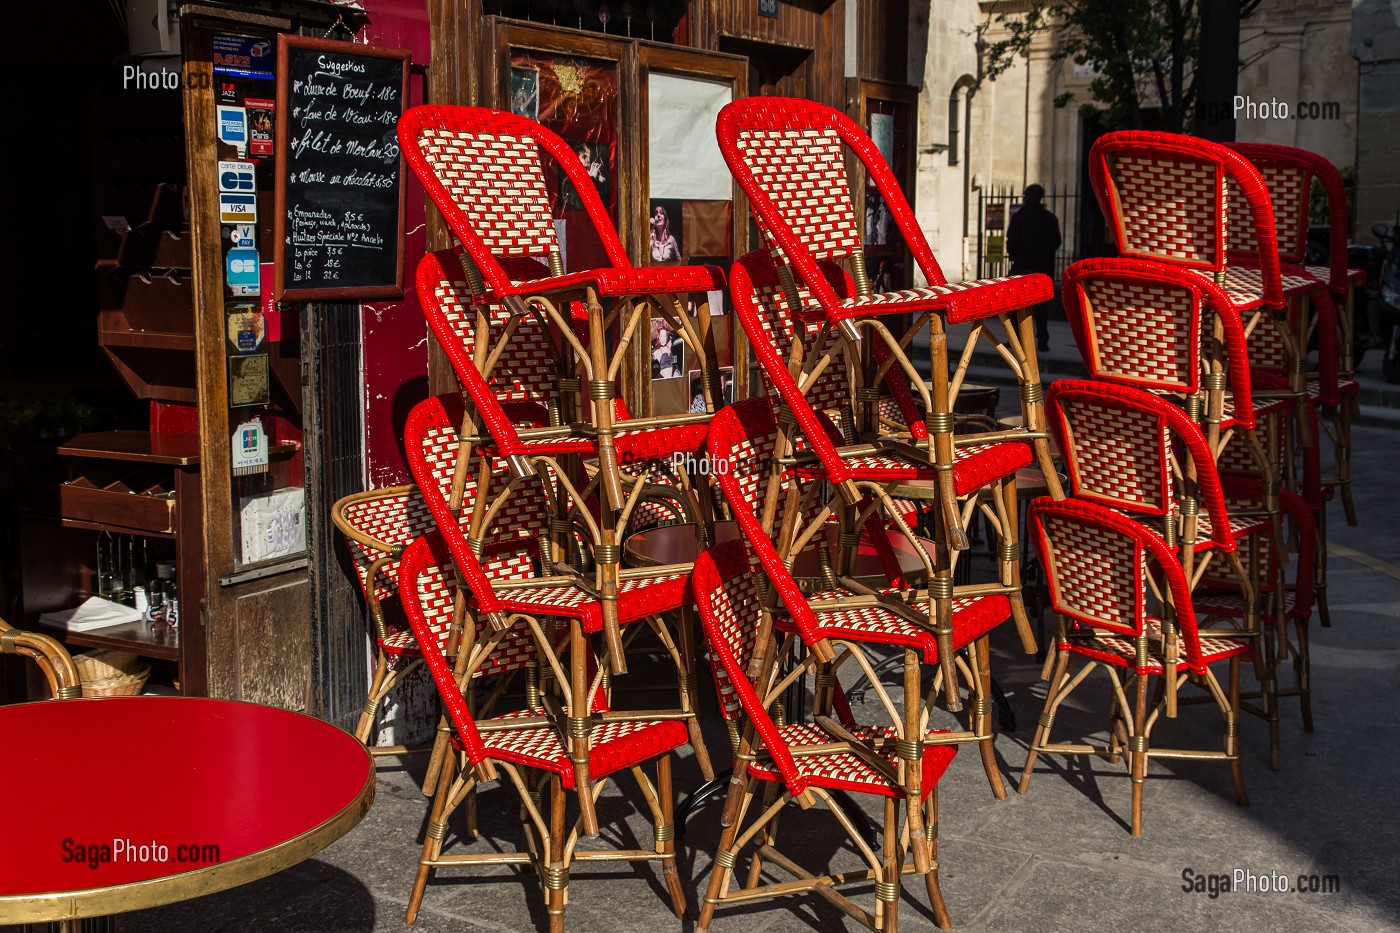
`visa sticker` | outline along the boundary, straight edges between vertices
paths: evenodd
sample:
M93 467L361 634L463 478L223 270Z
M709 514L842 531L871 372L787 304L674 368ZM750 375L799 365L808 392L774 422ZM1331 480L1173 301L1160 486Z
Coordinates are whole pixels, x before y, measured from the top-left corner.
M238 224L255 222L257 218L257 209L256 198L255 194L241 194L221 192L219 196L220 202L220 215L221 223Z

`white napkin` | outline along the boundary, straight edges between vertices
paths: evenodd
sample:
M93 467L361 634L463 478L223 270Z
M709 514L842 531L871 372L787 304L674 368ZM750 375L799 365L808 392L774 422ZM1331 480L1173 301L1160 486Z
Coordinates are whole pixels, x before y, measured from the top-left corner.
M138 610L93 595L76 608L41 614L39 620L41 624L71 632L83 632L137 621L143 618Z

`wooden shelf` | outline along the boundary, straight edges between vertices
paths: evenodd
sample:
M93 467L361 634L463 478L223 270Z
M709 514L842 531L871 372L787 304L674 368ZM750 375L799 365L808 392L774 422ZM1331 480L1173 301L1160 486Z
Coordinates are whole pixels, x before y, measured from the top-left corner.
M37 630L60 637L66 645L87 648L98 648L122 651L144 657L180 661L180 645L178 632L172 634L165 628L153 629L143 620L84 632L64 633L61 628L47 626L41 622L36 626Z
M143 431L117 430L81 434L57 446L56 450L60 455L165 464L176 466L190 466L198 463L200 458L200 444L198 436L156 435Z
M179 351L193 353L195 346L195 339L193 333L172 333L144 330L116 330L104 329L99 332L99 341L101 345L109 347L122 346Z

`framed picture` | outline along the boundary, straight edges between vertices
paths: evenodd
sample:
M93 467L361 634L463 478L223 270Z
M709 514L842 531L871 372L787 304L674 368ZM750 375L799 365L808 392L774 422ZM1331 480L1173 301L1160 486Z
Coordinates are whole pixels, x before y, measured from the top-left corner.
M597 190L600 199L605 206L610 205L611 175L609 147L603 142L575 141L570 144ZM583 209L582 201L570 180L560 169L560 189L564 210Z
M511 69L510 109L512 113L534 120L538 120L539 108L539 70L538 66L522 65L512 65Z
M686 346L682 337L663 317L656 316L651 319L650 340L652 380L675 378L683 376L686 372Z
M686 255L683 242L682 202L674 199L651 199L648 222L649 234L649 257L652 264L682 261Z

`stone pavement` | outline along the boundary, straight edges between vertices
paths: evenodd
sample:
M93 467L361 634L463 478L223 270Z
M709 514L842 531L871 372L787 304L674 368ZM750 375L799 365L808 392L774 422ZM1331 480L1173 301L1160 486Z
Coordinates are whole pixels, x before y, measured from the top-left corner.
M1400 929L1400 822L1395 816L1400 670L1400 513L1389 480L1400 455L1400 430L1366 423L1353 434L1360 528L1346 528L1337 506L1332 510L1331 628L1312 627L1315 733L1302 732L1296 702L1283 702L1283 770L1269 771L1265 723L1247 715L1241 726L1249 807L1236 805L1225 765L1217 762L1155 761L1146 785L1143 838L1128 834L1130 786L1125 769L1097 759L1042 757L1026 797L1013 790L1045 692L1035 662L1020 653L1009 625L998 631L993 668L1017 714L1018 728L996 739L1009 799L992 798L975 751L963 750L941 784L941 880L955 929L971 931L1120 931L1153 929L1271 931ZM116 928L124 933L248 931L399 931L421 841L428 801L415 788L422 764L412 760L404 770L389 762L381 766L376 804L364 823L315 858L271 878L198 900L121 917ZM580 869L574 873L565 922L575 932L692 930L716 843L719 803L696 810L678 860L692 908L684 925L669 914L658 872L652 866ZM415 929L422 931L534 931L548 928L535 877L504 867L471 873L443 873L429 888ZM754 933L860 928L817 898L803 896L719 913L712 930ZM1339 894L1187 893L1182 873L1227 874L1235 871L1336 876ZM791 811L782 828L790 846L817 864L858 867L858 856L840 841L828 814ZM481 795L482 835L471 847L480 852L518 840L514 795L496 786ZM1057 720L1056 736L1102 735L1108 700L1104 684L1086 684ZM600 811L606 839L631 847L651 838L644 820L632 816L636 795L610 787ZM1158 731L1206 746L1217 742L1221 727L1213 706L1186 706ZM902 931L935 930L921 887L906 883L899 921ZM677 767L678 792L687 794L700 780L690 761ZM722 727L709 731L711 752L727 748ZM1067 334L1052 355L1068 349Z

